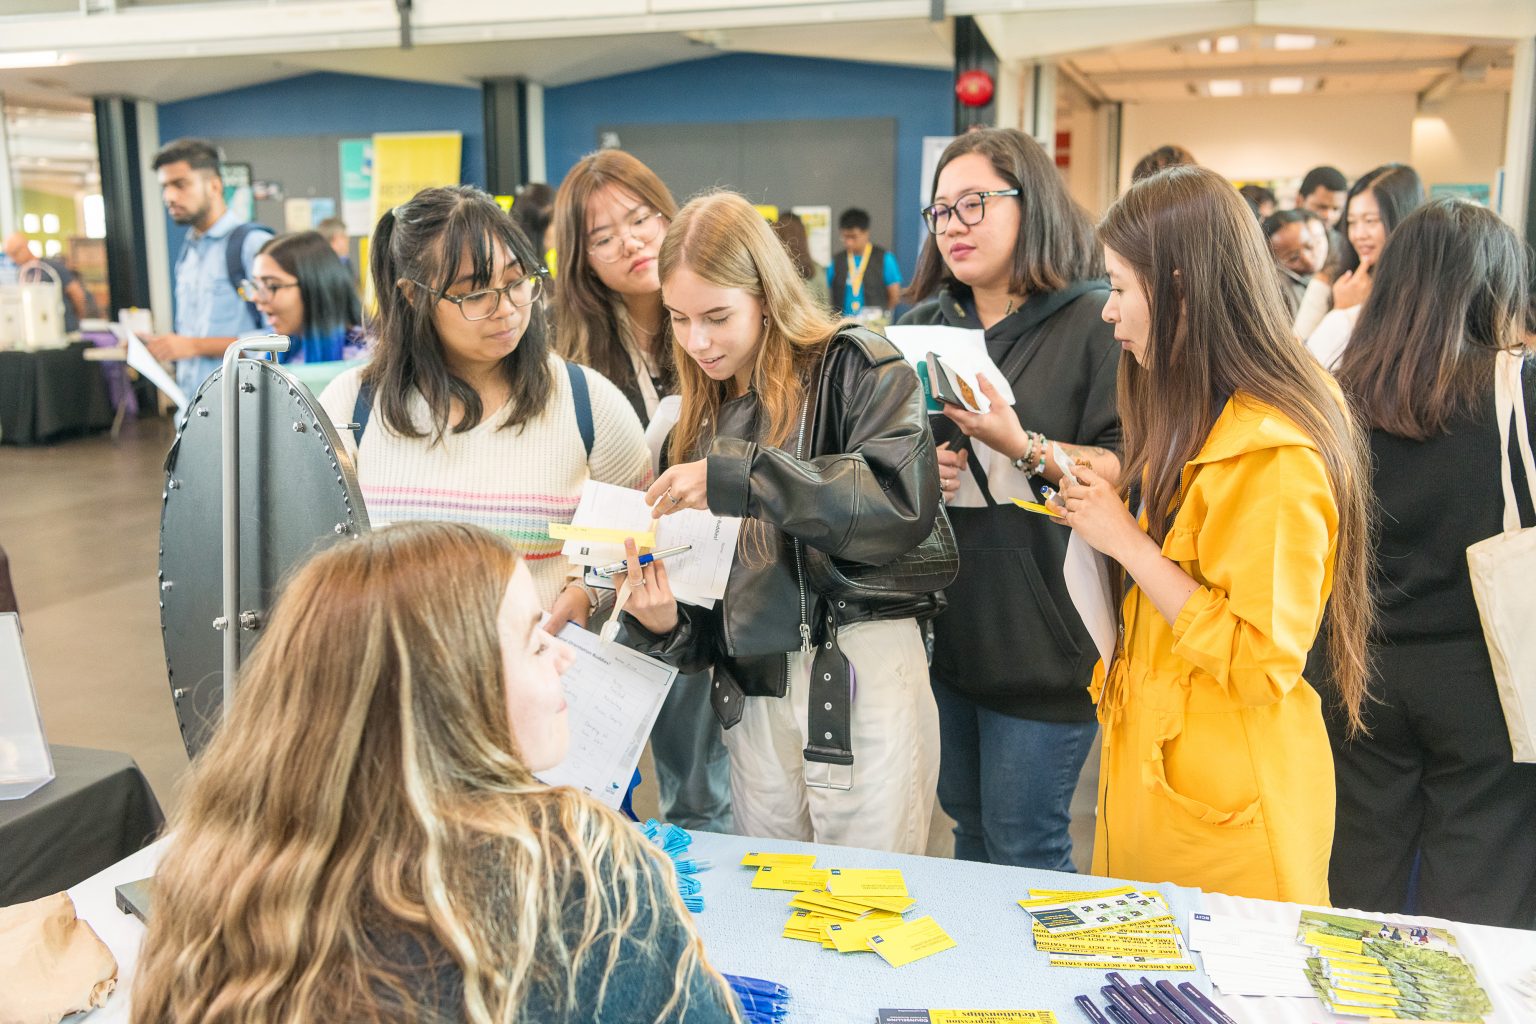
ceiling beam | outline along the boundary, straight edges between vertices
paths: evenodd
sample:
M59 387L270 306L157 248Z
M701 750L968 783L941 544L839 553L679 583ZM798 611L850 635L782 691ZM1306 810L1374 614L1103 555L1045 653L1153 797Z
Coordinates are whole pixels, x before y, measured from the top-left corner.
M1108 72L1085 72L1092 80L1102 86L1112 86L1151 82L1170 82L1212 78L1231 79L1355 75L1379 75L1442 71L1454 72L1458 66L1457 58L1435 58L1431 59L1346 62L1322 62L1238 65L1214 64L1184 68L1165 68Z

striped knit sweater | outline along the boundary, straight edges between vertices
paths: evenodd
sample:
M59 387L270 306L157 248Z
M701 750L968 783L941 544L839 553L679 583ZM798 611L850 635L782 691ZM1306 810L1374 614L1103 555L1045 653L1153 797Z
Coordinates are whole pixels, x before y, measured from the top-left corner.
M528 562L543 607L549 608L574 570L560 554L561 542L548 538L548 523L571 521L583 482L589 478L629 488L647 484L649 457L640 424L628 400L606 378L585 367L592 408L594 441L589 464L578 428L569 380L560 359L550 356L553 393L543 412L519 428L497 429L506 413L499 411L465 433L450 433L435 447L428 438L405 438L388 429L380 415L372 415L358 453L350 431L340 430L346 447L354 457L369 519L375 527L406 520L433 520L475 523L507 537ZM340 374L323 392L319 401L335 424L350 423L359 387L360 368ZM412 397L410 412L418 427L431 424L425 400L418 394Z

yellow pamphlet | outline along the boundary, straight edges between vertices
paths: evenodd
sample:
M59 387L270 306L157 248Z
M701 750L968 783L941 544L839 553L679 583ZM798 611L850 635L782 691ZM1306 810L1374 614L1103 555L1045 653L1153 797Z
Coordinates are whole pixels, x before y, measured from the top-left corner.
M866 914L866 908L846 901L840 900L818 889L813 889L798 893L796 897L790 901L790 906L826 915L837 920L854 920Z
M581 541L597 544L622 544L632 537L641 553L655 547L655 531L641 533L632 531L550 522L548 526L548 534L552 539Z
M828 870L800 867L777 867L770 864L758 868L752 883L752 888L800 892L812 889L825 887L829 877Z
M849 896L846 901L871 910L879 910L886 911L900 915L915 905L916 901L914 897Z
M743 856L740 865L746 867L760 867L770 865L778 867L813 867L816 859L815 855L805 854L762 852L750 852Z
M826 927L826 934L838 952L844 953L855 952L871 952L869 941L871 936L883 930L887 930L893 927L892 922L885 920L860 919L860 920L830 923Z
M832 895L842 898L871 897L894 898L907 898L909 894L901 871L897 869L844 869L832 868L827 888Z
M930 915L907 922L897 924L885 931L871 935L868 940L871 948L895 968L955 947L955 943Z

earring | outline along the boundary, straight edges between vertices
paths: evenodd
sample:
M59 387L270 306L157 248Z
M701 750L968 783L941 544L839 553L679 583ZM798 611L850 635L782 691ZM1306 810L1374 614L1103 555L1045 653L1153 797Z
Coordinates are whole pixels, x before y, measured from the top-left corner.
M769 318L765 315L762 319L762 325L766 328L769 324Z

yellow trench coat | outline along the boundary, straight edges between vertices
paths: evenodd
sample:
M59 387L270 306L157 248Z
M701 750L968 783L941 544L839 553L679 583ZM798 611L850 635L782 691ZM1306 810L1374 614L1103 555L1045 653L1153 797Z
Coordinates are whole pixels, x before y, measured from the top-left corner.
M1180 507L1161 550L1200 583L1171 627L1139 588L1130 587L1125 599L1123 649L1106 678L1100 663L1092 687L1103 732L1093 873L1144 881L1167 881L1240 896L1325 905L1335 810L1334 770L1318 694L1301 676L1332 586L1338 515L1322 456L1293 422L1272 408L1238 395L1225 406L1200 453L1183 468Z

